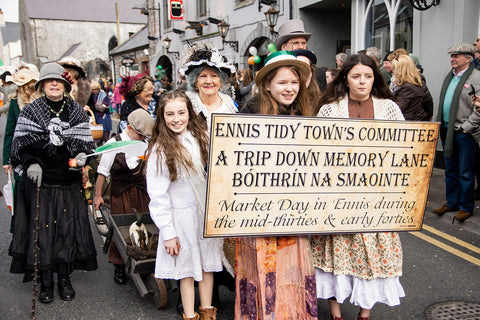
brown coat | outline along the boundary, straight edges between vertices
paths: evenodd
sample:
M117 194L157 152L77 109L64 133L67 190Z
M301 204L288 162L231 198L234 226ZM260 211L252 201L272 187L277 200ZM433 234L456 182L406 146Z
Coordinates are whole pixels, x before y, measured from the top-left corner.
M397 87L393 94L396 102L400 108L406 120L428 121L432 118L433 112L433 99L425 83L424 82L422 87L417 86L410 83L405 83L402 85Z

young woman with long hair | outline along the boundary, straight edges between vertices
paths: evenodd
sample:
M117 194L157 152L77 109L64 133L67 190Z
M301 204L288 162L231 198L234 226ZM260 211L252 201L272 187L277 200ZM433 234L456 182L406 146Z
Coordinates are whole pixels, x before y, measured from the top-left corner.
M343 319L341 315L341 305L349 295L351 303L361 308L357 320L369 320L370 311L378 301L392 306L400 304L400 300L405 294L398 278L402 275L402 263L403 255L399 235L394 232L385 232L381 233L360 233L321 235L312 237L311 242L316 273L317 298L329 299L332 320L338 320ZM341 67L339 73L329 85L320 100L320 106L319 117L368 119L405 120L399 107L391 100L392 96L375 62L369 57L363 54L356 54L349 57Z
M206 178L205 166L208 158L208 140L206 132L206 124L194 111L191 101L183 91L174 90L163 94L160 100L155 124L149 144L147 168L147 190L151 200L149 207L152 218L159 230L159 241L155 271L155 278L180 280L180 291L184 312L183 319L198 319L199 315L194 311L195 299L194 281L198 282L200 301L199 311L202 319L216 319L216 309L212 306L213 272L222 272L222 240L203 237L203 218L205 206Z

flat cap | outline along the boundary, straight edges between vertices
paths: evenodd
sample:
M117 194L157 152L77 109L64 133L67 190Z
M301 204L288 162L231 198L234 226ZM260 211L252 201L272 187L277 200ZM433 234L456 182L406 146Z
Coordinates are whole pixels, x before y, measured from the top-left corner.
M473 56L474 56L475 51L475 47L473 45L465 43L460 43L449 48L448 50L448 54L467 54Z
M138 108L129 114L127 119L127 123L131 126L133 130L140 134L144 136L151 136L154 123L153 117L151 116L149 112L142 108Z

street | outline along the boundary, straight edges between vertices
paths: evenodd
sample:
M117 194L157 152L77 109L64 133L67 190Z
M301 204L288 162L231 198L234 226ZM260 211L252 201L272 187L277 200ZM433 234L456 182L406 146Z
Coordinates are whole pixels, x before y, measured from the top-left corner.
M406 232L401 234L404 254L403 270L404 274L400 280L406 292L406 297L402 299L400 306L393 307L377 304L372 311L371 319L425 319L425 313L429 306L440 302L453 301L476 302L476 317L473 313L460 319L480 319L480 202L477 202L474 216L463 223L452 223L454 212L439 217L430 211L444 202L444 181L443 170L434 168L422 232ZM147 298L141 298L131 278L126 285L118 285L113 282L113 266L108 264L107 257L102 251L102 238L92 227L97 247L99 269L92 272L73 271L72 284L76 291L76 297L71 301L62 301L55 289L55 300L49 304L36 303L36 319L181 319L175 308L178 295L178 291L172 288L168 292L168 304L164 309L158 310L154 309ZM0 201L0 319L29 319L32 302L32 282L22 283L22 275L8 273L11 260L7 253L11 237L10 231L10 213L2 198ZM221 287L220 295L224 307L219 313L216 319L233 319L233 312L235 295L225 287ZM344 319L356 319L358 309L346 301L343 307ZM318 319L329 319L328 301L318 300ZM4 174L0 174L0 187L6 183L8 177ZM6 115L0 116L1 133L5 125ZM454 319L448 316L440 319ZM3 146L3 133L0 140Z

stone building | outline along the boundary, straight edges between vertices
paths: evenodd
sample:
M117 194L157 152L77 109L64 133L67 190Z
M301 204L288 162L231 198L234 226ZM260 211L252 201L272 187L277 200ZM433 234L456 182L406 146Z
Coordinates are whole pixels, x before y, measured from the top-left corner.
M44 63L58 60L65 56L72 56L80 60L86 68L88 76L92 78L111 76L111 64L109 51L126 40L145 26L148 20L135 8L136 2L131 0L107 0L103 1L87 0L64 1L58 0L19 0L19 13L20 35L23 53L25 61L35 64L40 67Z
M22 56L21 45L19 33L19 24L14 22L6 22L2 11L0 8L0 47L1 45L0 54L0 58L1 62L0 67L0 74L7 70L5 68L8 66L15 66L19 64Z
M116 80L123 76L132 75L139 73L149 73L149 54L148 47L149 45L147 36L148 34L147 25L130 38L109 52L112 59L113 70L113 79Z

